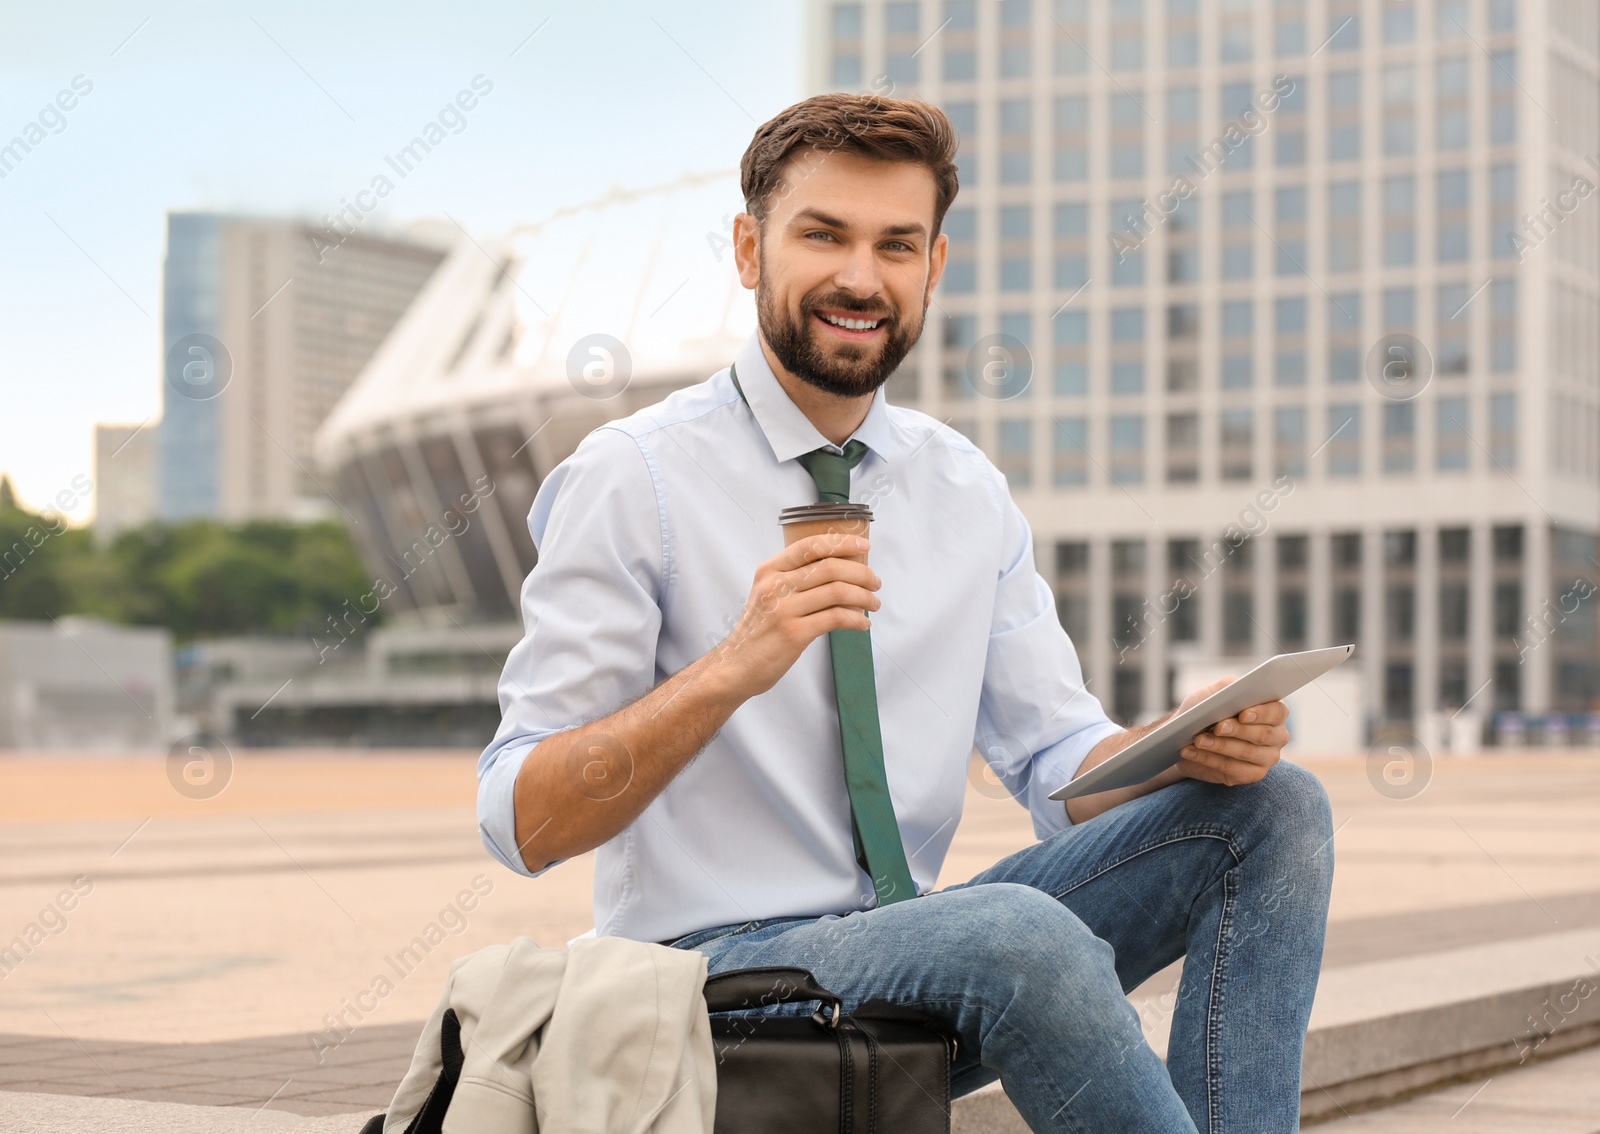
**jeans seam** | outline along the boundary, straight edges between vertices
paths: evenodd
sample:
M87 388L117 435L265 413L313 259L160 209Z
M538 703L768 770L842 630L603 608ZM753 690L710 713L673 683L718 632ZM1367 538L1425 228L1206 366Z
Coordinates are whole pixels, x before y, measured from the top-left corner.
M1219 921L1218 938L1214 948L1212 970L1210 977L1211 994L1207 1008L1206 1045L1206 1064L1208 1131L1212 1134L1222 1134L1220 1126L1221 1102L1220 1097L1222 1088L1218 1052L1222 1013L1221 1006L1225 994L1224 951L1235 902L1235 896L1232 870L1223 874L1223 901Z
M1243 860L1243 856L1235 845L1231 834L1203 829L1189 831L1169 836L1136 848L1113 862L1105 864L1099 869L1058 892L1052 892L1051 896L1059 899L1107 873L1147 853L1173 844L1198 838L1214 839L1225 844L1234 858L1236 865Z

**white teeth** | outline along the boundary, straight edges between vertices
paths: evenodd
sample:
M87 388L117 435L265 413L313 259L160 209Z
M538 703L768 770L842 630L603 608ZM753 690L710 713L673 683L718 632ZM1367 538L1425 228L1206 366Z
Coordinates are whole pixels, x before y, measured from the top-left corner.
M822 317L835 325L854 330L864 330L873 328L878 325L879 320L855 320L838 318L824 313Z

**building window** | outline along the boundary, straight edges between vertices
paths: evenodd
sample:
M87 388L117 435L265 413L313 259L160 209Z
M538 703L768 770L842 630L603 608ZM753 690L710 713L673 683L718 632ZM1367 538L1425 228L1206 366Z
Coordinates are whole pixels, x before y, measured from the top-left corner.
M1002 291L1025 291L1030 289L1032 285L1031 259L1026 257L1003 257L1000 266L1000 286Z
M1361 102L1361 72L1352 70L1331 72L1328 77L1329 89L1329 106L1336 109L1359 109Z
M1120 307L1111 310L1111 341L1116 342L1142 342L1144 338L1144 309L1140 307Z
M1324 443L1327 462L1328 475L1332 477L1351 477L1360 475L1360 406L1353 403L1332 403L1327 408L1327 439Z
M1222 306L1221 320L1224 337L1241 337L1248 338L1253 332L1253 305L1249 300L1225 302Z
M1054 341L1056 357L1054 388L1056 395L1079 396L1087 394L1087 343L1088 339L1087 312L1079 310L1062 312L1054 318Z
M1122 253L1112 261L1111 274L1113 286L1126 287L1141 286L1144 281L1144 254L1142 250L1133 250Z
M1142 393L1144 389L1144 368L1142 360L1125 360L1112 362L1110 390L1114 394L1135 394Z
M1084 237L1087 233L1087 205L1080 202L1065 202L1055 205L1055 235L1059 237Z
M1224 592L1223 615L1224 646L1229 653L1242 653L1249 649L1252 641L1254 625L1252 592L1238 587L1231 587Z
M1280 14L1275 28L1274 41L1275 54L1280 58L1294 57L1304 55L1306 51L1306 26L1303 20L1294 17L1299 14L1285 15L1280 8Z
M1383 469L1385 473L1411 473L1415 464L1415 403L1410 401L1397 402L1386 402L1383 407Z
M1436 370L1443 375L1466 374L1470 368L1469 319L1462 318L1472 298L1468 283L1443 283L1437 288L1436 299L1437 330L1434 351Z
M1004 28L1025 28L1030 25L1032 16L1031 11L1031 0L1001 0L1000 7L1000 26Z
M921 5L915 0L891 0L885 7L885 30L887 34L914 34L919 31Z
M999 457L998 466L1012 488L1029 488L1032 483L1032 419L1004 419L999 422Z
M1253 28L1250 22L1232 22L1224 25L1221 30L1220 61L1224 63L1243 62L1250 61L1253 56Z
M1490 423L1491 427L1489 449L1493 462L1499 470L1510 470L1516 467L1517 448L1516 437L1516 394L1512 392L1494 393L1490 397Z
M1224 245L1222 253L1221 268L1222 278L1232 280L1253 278L1253 244L1247 241L1243 243L1229 243Z
M1489 288L1491 324L1491 368L1497 372L1513 371L1517 364L1516 307L1516 279L1494 279Z
M1198 415L1194 413L1167 414L1166 421L1166 479L1169 484L1197 483L1199 468L1199 434Z
M1238 480L1248 480L1253 474L1253 411L1248 408L1228 408L1221 412L1220 423L1221 479L1225 481Z
M1408 174L1385 177L1383 185L1384 227L1384 265L1389 266L1406 266L1415 263L1415 177Z
M1088 632L1088 610L1087 581L1089 561L1089 547L1084 541L1057 542L1056 549L1057 617L1069 637L1076 641L1084 641Z
M1386 288L1383 293L1383 314L1385 331L1408 330L1415 326L1416 318L1416 296L1415 289L1410 287Z
M1440 397L1436 404L1437 421L1436 438L1436 468L1440 471L1452 471L1463 470L1469 468L1468 409L1467 397L1462 396Z
M1166 60L1169 68L1183 68L1196 66L1198 59L1198 33L1192 30L1170 32L1167 37Z
M1000 238L1007 241L1011 238L1020 238L1025 241L1034 234L1034 211L1026 205L1003 205L1000 209Z
M1359 50L1361 41L1361 20L1358 14L1351 13L1347 14L1341 10L1336 10L1329 13L1329 28L1327 44L1329 50L1338 52Z
M1199 332L1199 306L1194 303L1170 304L1168 308L1167 328L1169 340L1185 340L1197 338Z
M1328 305L1329 361L1328 382L1335 385L1353 384L1359 381L1362 354L1360 293L1348 292L1331 294Z
M1115 483L1127 485L1142 484L1144 479L1144 418L1139 415L1113 415L1110 419L1111 478Z
M1080 487L1088 483L1087 436L1087 418L1080 416L1053 418L1052 475L1052 484L1057 487Z
M1288 476L1294 478L1303 477L1306 472L1306 412L1304 407L1280 407L1274 410L1274 477Z
M1467 585L1459 583L1442 584L1439 590L1439 622L1440 638L1447 640L1463 640L1467 638L1469 619L1469 594Z
M1401 44L1414 42L1416 35L1415 5L1408 0L1387 0L1383 10L1383 29L1384 43L1388 45Z
M962 82L975 80L976 74L976 52L969 48L946 48L943 57L943 73L946 82Z

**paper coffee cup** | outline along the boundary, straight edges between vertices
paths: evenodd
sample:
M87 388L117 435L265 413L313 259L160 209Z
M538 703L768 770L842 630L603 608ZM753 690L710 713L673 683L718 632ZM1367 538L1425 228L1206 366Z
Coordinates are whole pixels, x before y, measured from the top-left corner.
M847 539L856 536L868 536L873 514L867 505L847 502L822 502L814 504L789 507L780 511L779 522L783 529L786 546L804 538L820 534L834 535L842 550ZM853 552L836 556L867 564L867 552Z

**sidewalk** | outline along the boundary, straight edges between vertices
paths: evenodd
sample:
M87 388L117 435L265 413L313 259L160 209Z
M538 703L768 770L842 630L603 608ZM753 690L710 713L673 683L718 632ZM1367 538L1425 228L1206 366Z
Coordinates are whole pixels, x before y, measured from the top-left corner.
M215 1106L300 1116L367 1115L383 1108L408 1063L420 1021L434 1007L450 958L520 933L554 946L589 928L590 855L568 862L536 880L519 879L488 859L476 841L471 755L308 755L242 754L224 791L210 799L185 798L172 788L161 760L0 761L8 789L0 805L0 936L9 940L76 877L93 883L64 922L6 976L0 1007L0 1091L33 1093L41 1116L73 1096ZM1334 803L1337 869L1324 987L1362 966L1417 959L1505 942L1522 942L1600 928L1595 862L1600 856L1600 755L1526 755L1437 762L1432 783L1416 798L1396 801L1376 791L1361 759L1316 761ZM966 812L940 884L957 882L1033 839L1025 812L975 772ZM1175 968L1134 992L1161 1047L1160 997ZM27 1095L0 1095L0 1128L24 1129L6 1116L27 1113ZM390 992L372 991L385 973Z

